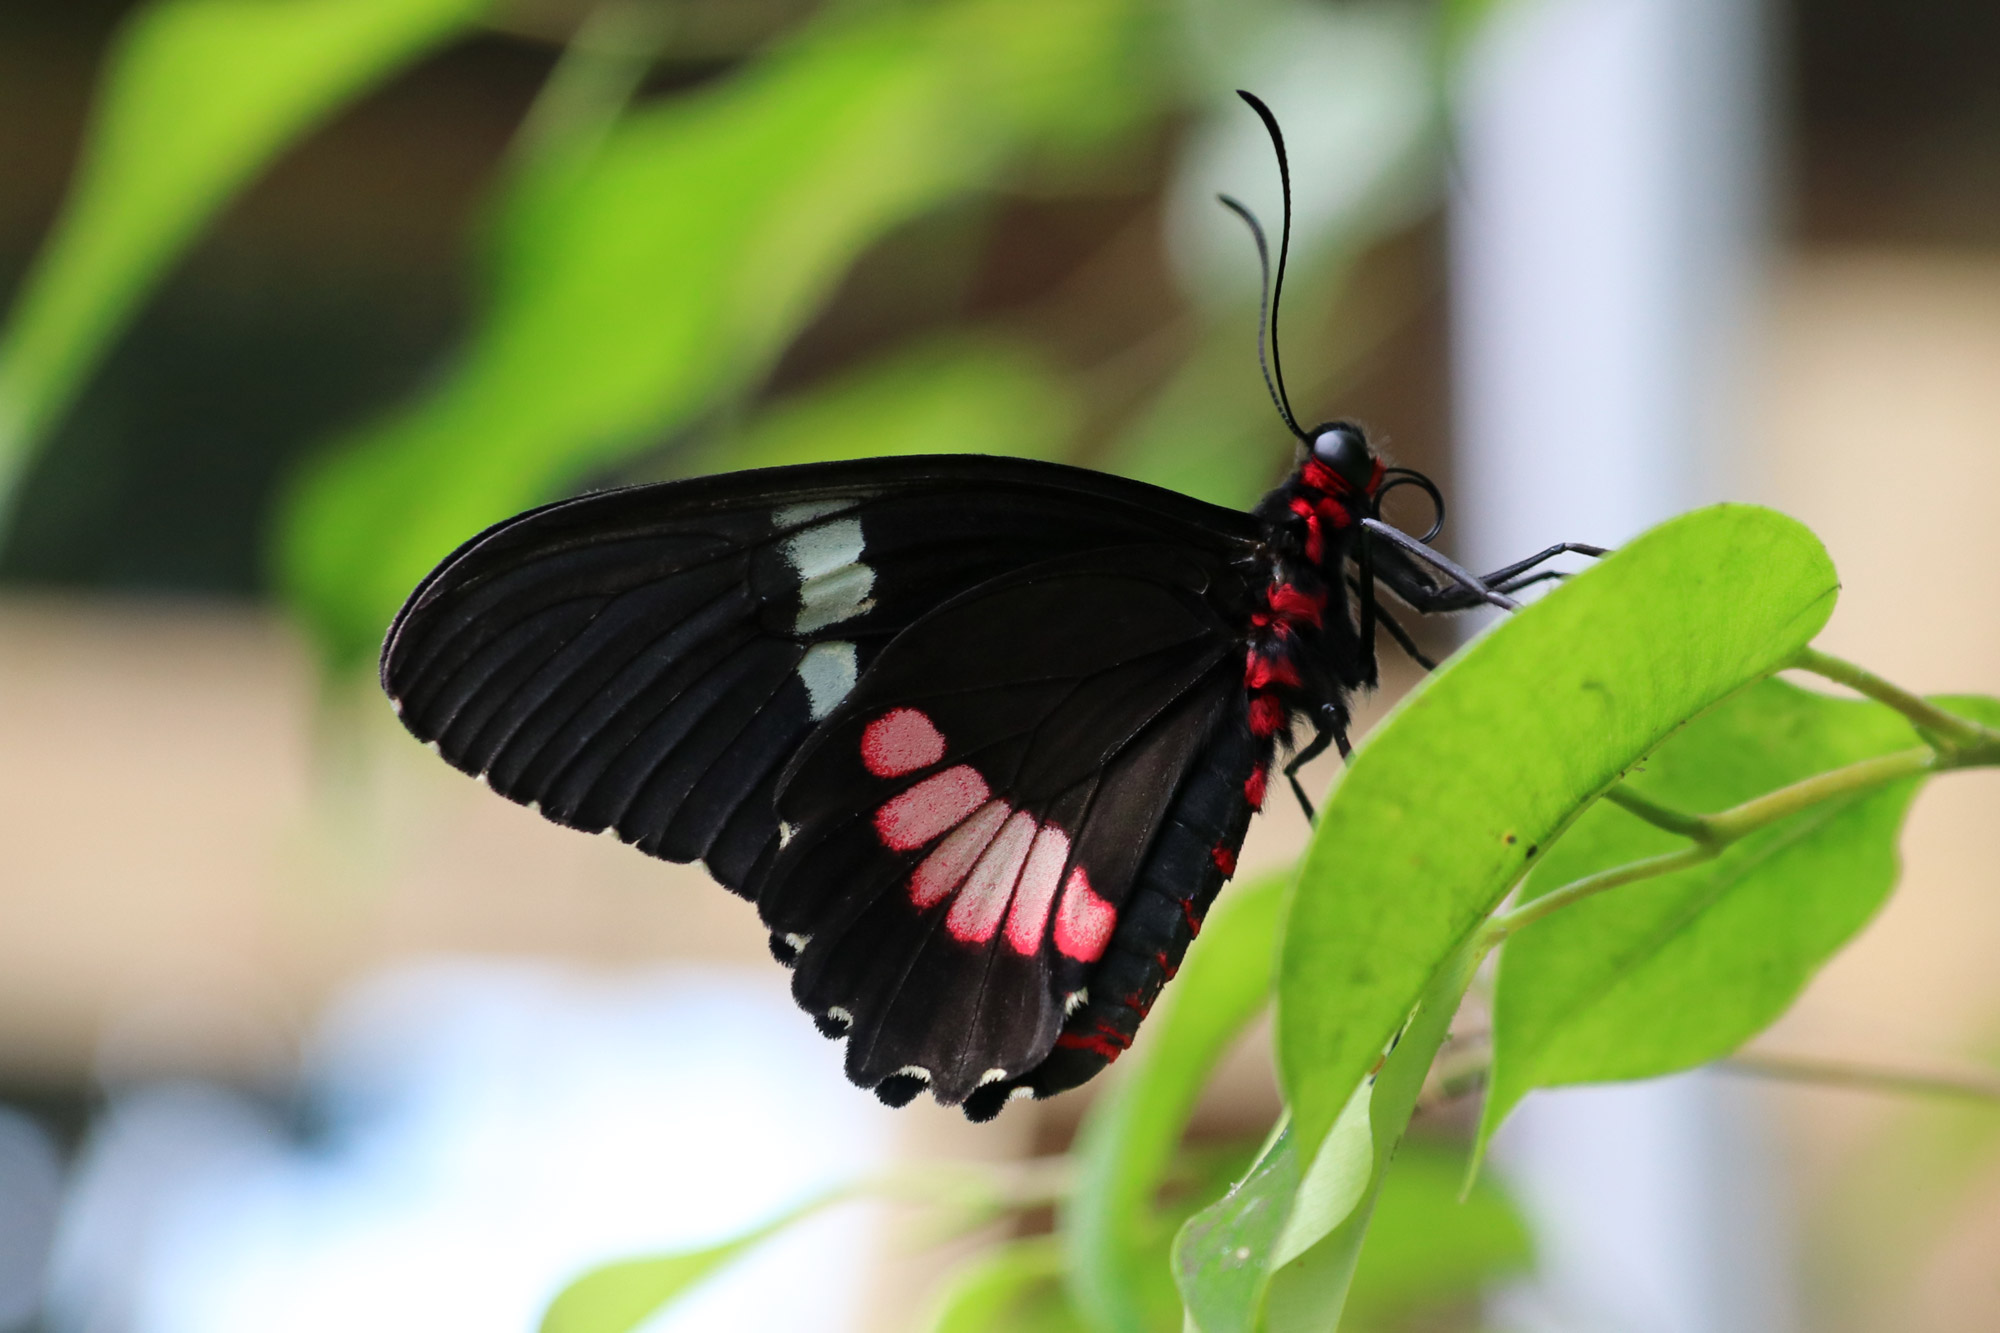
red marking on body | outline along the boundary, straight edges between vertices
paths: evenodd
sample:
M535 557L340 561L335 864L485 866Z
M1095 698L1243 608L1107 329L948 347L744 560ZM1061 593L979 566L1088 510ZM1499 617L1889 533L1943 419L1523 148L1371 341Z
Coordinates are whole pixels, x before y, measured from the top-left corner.
M1180 905L1183 912L1184 919L1190 931L1190 939L1198 937L1202 923L1201 918L1197 915L1191 900L1181 900Z
M1265 768L1259 767L1245 780L1244 787L1245 796L1253 810L1261 810L1267 794L1267 774Z
M1301 481L1306 486L1319 491L1335 495L1351 494L1356 489L1346 478L1315 458L1309 458L1301 472ZM1374 461L1370 479L1365 488L1368 494L1373 495L1379 488L1385 474L1385 466L1379 459Z
M1178 966L1170 961L1165 951L1156 951L1155 956L1156 962L1160 968L1165 981L1172 981L1177 974Z
M1249 706L1249 725L1253 735L1259 738L1267 738L1276 734L1285 721L1286 711L1283 704L1272 694L1260 693L1252 697Z
M1253 651L1247 655L1244 682L1248 689L1259 690L1274 683L1295 686L1301 683L1297 669L1289 657L1281 655L1275 656L1263 655Z
M1273 585L1267 594L1267 601L1273 613L1283 621L1303 622L1318 628L1323 622L1326 597L1324 593L1314 594L1303 591L1288 583Z
M1351 489L1347 481L1327 465L1314 458L1307 461L1301 473L1301 480L1304 485L1323 492L1340 493Z
M1111 937L1117 916L1116 909L1093 891L1083 866L1078 866L1072 870L1065 884L1055 916L1054 938L1057 949L1066 956L1081 962L1094 962L1101 956Z
M1337 529L1346 528L1352 521L1352 517L1347 507L1337 500L1329 498L1319 502L1315 509L1318 516L1331 524Z
M916 868L909 879L909 896L916 908L926 909L940 902L958 888L1012 812L1012 808L1004 801L989 801L956 827Z
M949 933L962 943L982 943L994 937L1007 911L1036 835L1037 823L1033 816L1021 811L1011 815L993 838L960 887L944 923Z
M1314 564L1321 563L1324 553L1324 545L1319 518L1311 502L1300 496L1294 496L1289 503L1291 510L1305 521L1307 532L1305 552L1308 561Z
M984 779L970 765L958 765L925 779L879 807L873 820L879 839L893 851L908 851L921 847L961 823L987 802L990 792Z
M884 778L898 777L940 762L946 752L945 739L926 714L917 709L904 707L891 710L868 724L861 737L860 752L863 763L871 774Z
M1233 877L1236 869L1236 858L1235 853L1225 846L1219 844L1211 849L1211 858L1213 862L1225 877Z
M1030 956L1040 948L1070 854L1070 838L1061 828L1050 824L1042 826L1035 838L1019 880L1006 924L1006 939L1017 953Z
M1099 1021L1094 1032L1064 1032L1057 1037L1056 1046L1089 1050L1099 1055L1109 1063L1114 1061L1131 1045L1132 1037L1122 1033L1107 1023Z

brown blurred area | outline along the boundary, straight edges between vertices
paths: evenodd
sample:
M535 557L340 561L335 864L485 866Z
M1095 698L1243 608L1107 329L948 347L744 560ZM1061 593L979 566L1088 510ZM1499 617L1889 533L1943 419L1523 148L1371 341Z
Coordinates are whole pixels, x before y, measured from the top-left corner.
M0 1095L74 1128L106 1076L187 1070L250 1083L281 1077L329 994L385 962L435 952L552 956L607 968L678 958L740 963L782 986L750 907L685 869L550 826L443 767L406 739L366 687L323 686L299 640L262 597L266 507L287 468L322 438L418 383L464 319L473 225L494 163L552 59L562 13L550 6L422 65L315 135L235 204L149 305L28 485L20 524L0 559ZM2000 8L1967 0L1815 0L1782 14L1786 193L1755 375L1762 498L1805 519L1828 542L1844 580L1827 647L1923 691L2000 691ZM2000 1117L1849 1091L1771 1089L1800 1196L1811 1328L1969 1331L2000 1326L2000 1156L1984 1150ZM1174 320L1156 228L1163 157L1083 204L1004 199L977 218L936 218L870 255L781 369L779 385L809 381L869 347L968 318L1009 320L1081 358ZM1906 878L1892 905L1757 1048L1880 1064L1962 1068L2000 1052L2000 774L1940 782L1920 800L1905 842ZM11 288L57 207L97 60L120 5L0 5L0 288ZM1339 409L1388 433L1401 459L1448 479L1449 420L1441 229L1434 218L1377 247L1355 281L1397 293L1404 315L1339 384ZM910 1113L912 1151L977 1156L1061 1146L1082 1105L1076 1095L977 1133L935 1109ZM1269 1070L1247 1049L1203 1110L1204 1133L1256 1132L1277 1109ZM800 8L771 2L716 30L702 55L657 76L666 83L708 77ZM1302 817L1278 800L1245 856L1245 868L1280 865L1305 835Z

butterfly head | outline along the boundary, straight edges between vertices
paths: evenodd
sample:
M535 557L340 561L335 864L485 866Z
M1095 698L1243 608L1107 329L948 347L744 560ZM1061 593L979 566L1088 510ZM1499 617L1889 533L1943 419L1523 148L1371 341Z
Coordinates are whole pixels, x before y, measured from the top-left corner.
M1381 481L1382 466L1373 453L1360 426L1347 422L1328 422L1307 433L1306 440L1311 460L1326 469L1346 488L1363 494L1372 494ZM1325 489L1342 489L1339 485Z

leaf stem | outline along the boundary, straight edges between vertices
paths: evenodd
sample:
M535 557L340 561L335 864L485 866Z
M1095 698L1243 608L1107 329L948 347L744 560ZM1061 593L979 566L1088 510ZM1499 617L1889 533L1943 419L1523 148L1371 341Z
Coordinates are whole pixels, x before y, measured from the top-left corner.
M1831 1085L1892 1093L1951 1097L2000 1105L2000 1076L1952 1071L1904 1071L1831 1060L1747 1051L1717 1062L1720 1069L1765 1078L1820 1085Z
M1699 815L1692 815L1654 802L1622 783L1603 793L1606 799L1644 820L1667 831L1700 842L1708 841L1712 836L1707 818Z
M1702 819L1719 848L1792 815L1836 797L1860 793L1897 781L1934 772L1948 765L1948 760L1930 747L1918 747L1849 764L1805 779Z
M1824 1087L1841 1087L1899 1095L1947 1097L2000 1106L2000 1074L1970 1070L1894 1068L1832 1059L1764 1051L1742 1052L1715 1061L1713 1067L1732 1074ZM1493 1060L1489 1035L1459 1051L1439 1056L1421 1107L1427 1111L1484 1088Z
M1905 715L1939 750L1984 752L1983 762L2000 762L2000 733L1952 713L1880 677L1858 665L1808 646L1801 649L1790 665L1840 683Z
M1686 848L1613 868L1579 879L1491 918L1485 925L1479 951L1485 953L1511 935L1552 913L1583 899L1629 883L1670 873L1712 859L1720 849L1718 844L1699 842Z
M1653 824L1691 839L1691 846L1595 873L1562 886L1491 918L1483 930L1482 952L1543 917L1583 899L1617 887L1674 872L1710 860L1733 843L1793 815L1839 797L1853 795L1970 761L1949 756L1925 746L1860 761L1821 773L1714 814L1691 815L1660 805L1621 786L1606 793L1607 798Z

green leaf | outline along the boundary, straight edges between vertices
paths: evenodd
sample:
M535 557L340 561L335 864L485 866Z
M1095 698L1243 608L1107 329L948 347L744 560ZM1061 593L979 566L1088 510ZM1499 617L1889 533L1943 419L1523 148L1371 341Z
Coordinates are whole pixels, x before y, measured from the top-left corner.
M1483 1179L1461 1200L1467 1155L1463 1146L1407 1141L1399 1150L1376 1204L1354 1276L1343 1327L1358 1330L1386 1328L1432 1309L1469 1301L1495 1279L1527 1271L1532 1263L1532 1241L1527 1225L1503 1190Z
M1188 1327L1203 1333L1248 1333L1262 1325L1274 1333L1319 1333L1339 1323L1374 1208L1436 1052L1444 1040L1477 960L1471 948L1460 948L1426 988L1410 1024L1372 1082L1362 1082L1326 1137L1311 1169L1300 1177L1297 1143L1287 1126L1242 1184L1216 1204L1189 1219L1175 1244L1175 1272L1185 1300Z
M1268 1265L1275 1270L1308 1251L1350 1215L1366 1195L1374 1168L1374 1140L1370 1116L1370 1088L1365 1083L1354 1095L1326 1137L1309 1170L1299 1182L1283 1227L1271 1249Z
M51 429L146 293L215 213L273 157L350 99L472 23L488 0L163 0L140 9L121 28L104 71L86 146L60 220L27 279L0 345L0 507L4 507L36 443Z
M1254 1329L1273 1272L1309 1251L1345 1220L1366 1196L1374 1168L1368 1085L1362 1086L1334 1126L1310 1169L1301 1174L1295 1142L1288 1122L1244 1179L1220 1200L1189 1218L1176 1238L1173 1254L1175 1280L1181 1292L1189 1327L1209 1333Z
M1050 458L1059 454L1081 418L1076 395L1026 346L993 337L965 337L933 342L875 361L830 383L781 400L749 423L740 434L698 457L691 471L766 467L864 457L950 452Z
M838 1191L816 1197L769 1221L724 1242L701 1249L620 1261L594 1269L570 1283L553 1300L540 1323L540 1333L624 1333L641 1325L657 1311L754 1246L845 1196Z
M1288 1123L1245 1178L1222 1199L1187 1219L1174 1246L1174 1275L1185 1305L1187 1327L1200 1333L1233 1333L1253 1329L1269 1277L1270 1258L1285 1231L1302 1178L1292 1128ZM1366 1128L1365 1096L1359 1124Z
M1339 1327L1376 1208L1391 1173L1390 1169L1438 1050L1447 1036L1479 958L1469 943L1454 950L1434 974L1415 1003L1415 1012L1376 1076L1369 1097L1369 1126L1372 1143L1372 1168L1367 1189L1344 1218L1307 1249L1274 1270L1266 1300L1268 1333L1318 1333ZM1346 1110L1323 1141L1322 1155L1338 1143Z
M1587 805L1691 716L1784 664L1824 623L1838 591L1833 567L1813 534L1790 518L1752 506L1722 505L1688 514L1654 529L1487 632L1412 692L1356 753L1320 819L1285 923L1279 969L1278 1047L1300 1144L1316 1147L1361 1080L1405 1022L1415 1001L1532 863Z
M1820 804L1730 846L1712 861L1582 900L1524 929L1504 945L1495 1000L1493 1073L1482 1129L1482 1141L1532 1087L1659 1076L1724 1056L1779 1016L1826 961L1873 916L1895 885L1899 829L1920 781L1913 779ZM1769 679L1729 699L1663 744L1628 781L1635 793L1685 813L1712 813L1830 769L1923 744L1906 719L1878 703L1829 697ZM1687 845L1608 801L1589 810L1529 877L1522 895L1531 899L1591 873ZM1939 700L1941 704L1976 721L2000 720L2000 700Z
M1178 1323L1178 1307L1159 1252L1162 1226L1154 1208L1187 1121L1214 1065L1268 1002L1277 919L1285 880L1275 875L1228 891L1217 903L1138 1047L1128 1055L1118 1077L1088 1113L1074 1151L1078 1179L1060 1218L1068 1250L1067 1274L1075 1304L1091 1328L1109 1333L1137 1333Z
M1033 152L1093 142L1152 105L1153 14L1136 0L957 0L936 6L830 6L787 43L734 76L626 114L585 157L522 176L500 220L489 306L469 341L428 398L347 440L296 489L282 535L283 585L333 659L354 661L372 652L392 612L431 564L486 525L624 463L749 391L866 248L915 217L999 179Z
M915 1328L925 1333L1007 1333L1016 1329L1055 1333L1082 1327L1064 1301L1059 1281L1063 1251L1053 1236L1038 1236L1002 1244L981 1254L954 1273Z

